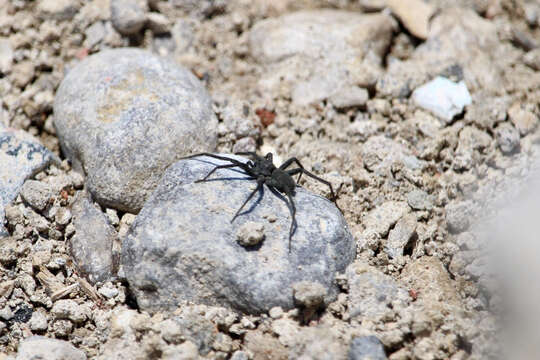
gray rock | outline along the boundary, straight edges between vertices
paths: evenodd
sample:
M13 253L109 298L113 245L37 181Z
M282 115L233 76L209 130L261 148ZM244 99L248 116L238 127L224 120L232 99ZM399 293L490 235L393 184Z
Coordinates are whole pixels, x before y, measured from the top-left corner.
M431 210L433 207L433 197L426 192L425 191L416 189L417 190L413 190L407 194L407 202L412 209L417 210Z
M407 246L415 234L417 225L416 217L411 214L404 216L398 221L393 229L389 233L387 242L384 250L390 258L396 258L404 255L404 250Z
M188 152L215 149L217 122L212 110L211 100L203 86L190 71L142 50L134 49L116 49L101 52L87 58L70 71L58 89L54 106L54 122L63 151L77 169L83 168L87 176L87 186L96 201L104 206L130 212L137 212L157 184L165 169L177 159Z
M92 49L103 41L107 34L107 30L105 24L101 21L97 21L85 30L85 39L84 44L88 49Z
M24 184L22 188L20 193L23 200L31 206L37 211L43 211L48 204L50 200L53 195L52 190L47 184L39 181L31 180L27 180Z
M73 18L77 13L80 8L81 4L79 2L70 0L40 0L37 5L37 12L39 16L43 19L68 20Z
M467 107L467 111L464 119L475 124L482 129L493 129L497 123L504 122L507 118L507 112L510 105L510 97L491 97L487 94L483 92L478 92L473 95L473 101L471 105Z
M337 93L333 95L329 98L330 102L337 108L343 108L355 106L364 106L369 98L368 90L356 86L352 86L341 90Z
M449 231L453 233L459 233L464 231L468 229L472 215L473 205L472 201L468 200L460 202L454 202L449 204L445 206L446 214L446 219Z
M360 261L356 261L347 268L346 273L349 289L348 307L350 316L377 321L383 319L391 310L389 306L391 304L394 308L398 305L405 306L409 300L409 296L406 290L398 285L395 280L389 276L384 274L374 267Z
M2 167L0 171L0 237L7 235L7 230L3 227L4 217L4 207L13 201L17 196L25 181L49 165L53 160L59 163L58 159L32 136L23 131L19 131L7 128L0 128L0 163Z
M82 350L77 349L67 341L53 339L42 336L32 336L25 339L19 344L16 360L32 360L36 359L59 360L64 360L68 359L73 360L86 360L87 358L85 354Z
M355 337L352 341L350 345L348 357L349 360L387 360L383 345L379 339L375 336L362 336L360 337Z
M11 72L13 60L13 56L14 56L10 41L8 39L0 38L0 74L7 74Z
M111 20L114 27L118 32L124 35L132 35L140 31L146 22L147 1L137 0L111 0L110 6L111 16Z
M241 245L245 247L252 246L259 244L264 238L264 226L262 223L252 222L247 222L241 226L238 230L236 237L237 242Z
M388 233L389 229L405 214L409 211L407 204L405 202L391 201L387 201L369 212L366 216L363 222L367 231L378 233L381 237L385 237Z
M290 309L294 306L292 285L300 281L318 282L327 289L326 303L335 297L337 290L333 281L335 273L343 270L355 257L355 244L343 217L337 208L328 200L298 187L295 198L298 226L292 239L290 252L288 234L291 221L288 208L283 198L279 198L265 187L263 196L257 194L232 224L232 217L254 188L254 181L243 180L246 175L235 169L223 169L212 175L219 180L202 183L192 183L207 174L214 166L223 162L214 159L181 160L168 169L158 187L139 214L122 246L122 265L129 283L141 308L152 311L175 308L179 302L184 300L208 304L228 306L249 313L266 312L274 306ZM236 243L236 231L248 221L265 223L265 240L254 249L247 249ZM274 222L267 218L273 215L278 218Z
M449 122L458 114L462 112L465 106L471 104L472 99L464 82L455 83L443 77L436 77L435 79L416 89L412 95L413 101L419 106L427 110Z
M153 33L158 35L163 34L169 32L170 28L170 24L168 18L164 15L160 13L154 12L150 12L146 14L148 27L152 30Z
M407 168L411 170L417 170L423 167L424 162L416 158L406 146L382 135L378 135L376 136L372 136L362 145L362 157L365 167L369 170L381 175L388 175L392 165L397 162L402 164Z
M90 317L91 313L89 308L85 305L81 305L77 304L74 300L68 299L66 300L59 300L55 302L51 312L55 319L67 319L75 323L81 323Z
M520 136L518 131L510 122L506 122L499 125L495 130L495 136L497 140L497 143L503 154L511 154L518 150L520 145Z
M44 311L34 311L29 321L29 325L32 331L43 331L47 330L48 326L48 322L47 317Z
M112 250L114 241L117 236L117 234L113 227L109 224L105 215L82 193L80 193L74 203L72 209L73 218L72 223L74 225L76 232L69 240L70 252L78 269L93 283L100 281L105 281L110 279L114 276L115 267Z
M302 281L297 283L293 284L293 295L295 303L300 306L304 307L308 309L315 309L323 305L324 305L324 300L327 292L325 287L321 284L307 281Z
M315 10L313 11L302 11L260 21L251 30L249 41L252 56L265 65L265 73L259 84L260 91L264 93L285 91L296 104L303 105L322 100L354 86L373 86L382 70L382 58L392 39L392 33L397 24L388 14L360 14L352 12L329 10Z

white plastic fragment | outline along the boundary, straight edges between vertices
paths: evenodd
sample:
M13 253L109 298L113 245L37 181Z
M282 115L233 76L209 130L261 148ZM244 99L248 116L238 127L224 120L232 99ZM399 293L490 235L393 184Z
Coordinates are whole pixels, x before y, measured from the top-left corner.
M447 121L453 120L454 116L462 112L464 107L471 104L472 99L468 90L464 82L455 83L443 77L438 77L419 87L413 92L412 97L415 103L419 106L429 111Z

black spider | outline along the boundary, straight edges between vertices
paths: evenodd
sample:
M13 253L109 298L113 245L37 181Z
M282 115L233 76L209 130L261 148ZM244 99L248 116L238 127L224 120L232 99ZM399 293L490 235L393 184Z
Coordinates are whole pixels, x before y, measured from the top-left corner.
M290 203L290 209L292 220L289 235L289 252L291 248L291 240L297 225L295 217L296 209L293 197L295 194L295 188L303 173L304 174L330 187L331 199L337 206L336 197L331 184L327 181L313 174L305 169L302 165L299 160L294 157L287 160L280 167L276 167L273 163L273 153L268 153L263 157L253 152L237 152L236 155L250 156L252 159L244 163L235 159L230 158L209 153L200 153L181 158L184 159L189 159L201 156L206 156L230 162L230 164L219 165L215 167L202 179L195 181L196 183L207 181L210 176L217 170L227 168L239 167L252 177L247 180L257 180L257 187L250 194L232 218L231 223L234 221L244 207L254 195L265 184L272 190L274 189L286 195ZM285 170L294 163L298 168ZM296 183L292 176L299 174L297 181Z

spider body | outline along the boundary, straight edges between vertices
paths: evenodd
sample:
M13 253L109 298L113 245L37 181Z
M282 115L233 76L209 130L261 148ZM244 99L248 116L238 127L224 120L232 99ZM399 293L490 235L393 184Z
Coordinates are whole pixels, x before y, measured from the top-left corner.
M336 199L332 186L329 182L319 177L304 169L301 163L294 157L287 160L281 166L277 167L273 164L273 157L272 153L268 153L263 157L253 152L239 152L235 155L249 156L251 159L244 163L235 159L209 153L202 153L194 154L181 159L190 159L202 156L205 156L229 162L228 164L218 165L211 170L205 177L195 182L205 182L217 169L232 168L237 167L241 169L250 176L247 180L257 180L257 187L250 194L237 211L231 221L232 223L244 207L251 199L264 185L283 194L288 198L290 211L292 219L289 234L289 252L291 248L291 240L297 225L295 216L296 212L295 204L293 199L297 183L292 176L299 174L297 181L301 179L302 173L328 186L330 190L333 202L335 203ZM298 166L292 169L286 170L293 164Z

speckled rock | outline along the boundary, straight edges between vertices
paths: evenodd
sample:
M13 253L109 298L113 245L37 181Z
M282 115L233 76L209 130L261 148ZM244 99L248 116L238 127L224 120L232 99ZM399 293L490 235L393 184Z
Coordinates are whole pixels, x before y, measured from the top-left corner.
M25 339L19 344L16 360L32 360L37 359L60 360L64 360L68 359L75 360L86 360L87 358L84 352L76 348L67 341L53 339L42 336L32 336Z
M211 100L203 86L190 71L142 50L125 48L104 51L85 59L69 72L59 87L54 104L54 122L63 152L73 163L76 169L82 168L87 176L87 186L96 201L101 205L135 213L141 208L145 200L155 187L167 167L188 151L211 150L215 149L217 123L211 107Z
M69 240L69 247L71 255L78 269L93 283L99 281L104 281L110 279L115 271L115 265L113 259L113 242L118 235L105 216L82 192L77 197L72 207L73 219L73 223L75 230L75 234Z
M362 336L360 337L356 337L351 341L348 357L349 360L387 360L383 345L377 337L373 336Z
M352 12L329 10L299 11L298 12L260 21L251 30L249 42L252 56L259 61L267 65L265 73L259 84L263 93L283 88L291 96L294 103L304 105L327 98L354 85L363 87L373 85L382 71L382 58L392 39L392 33L397 24L388 14L360 14Z
M498 126L495 130L495 136L499 147L503 154L511 154L519 150L520 142L520 136L518 130L509 122L504 122Z
M111 16L111 20L114 27L118 32L124 35L131 35L140 31L146 22L146 13L148 5L146 0L111 0L110 6Z
M363 320L366 319L378 321L385 317L388 313L392 311L389 306L391 303L395 308L397 305L406 306L409 300L409 296L406 290L400 286L396 281L376 268L361 261L356 261L347 268L346 273L349 289L348 309L351 317L358 317Z
M286 202L265 187L263 194L256 195L232 224L233 215L254 188L255 182L244 179L246 175L235 169L224 169L212 175L218 180L201 183L192 183L207 174L219 160L204 158L179 161L168 169L160 184L138 216L123 244L122 263L127 279L140 307L146 310L174 309L181 300L228 306L249 313L266 312L274 306L290 309L294 306L293 284L302 281L318 282L326 289L325 303L336 296L334 281L335 272L343 271L355 256L355 245L344 218L334 204L322 197L298 187L295 195L297 228L292 239L290 252L288 235L291 219ZM264 224L265 240L252 248L245 248L236 242L236 232L248 221Z
M53 161L60 162L49 150L39 143L37 139L25 132L7 128L0 127L0 164L2 164L0 172L0 237L7 235L7 232L3 225L4 219L4 207L16 198L25 181L49 165Z

